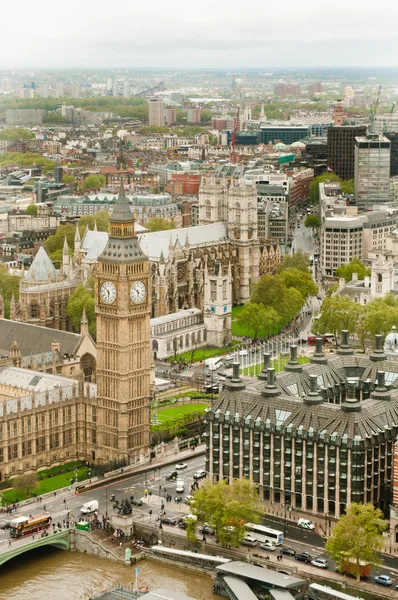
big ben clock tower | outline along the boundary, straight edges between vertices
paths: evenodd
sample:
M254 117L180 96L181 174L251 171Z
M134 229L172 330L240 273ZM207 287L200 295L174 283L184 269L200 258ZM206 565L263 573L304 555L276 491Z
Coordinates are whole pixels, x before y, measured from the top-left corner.
M95 278L95 306L97 318L97 388L98 404L97 427L97 460L104 462L111 460L134 462L149 448L150 414L150 306L151 301L149 261L142 251L135 233L133 216L122 185L109 222L109 237L107 245L99 258Z

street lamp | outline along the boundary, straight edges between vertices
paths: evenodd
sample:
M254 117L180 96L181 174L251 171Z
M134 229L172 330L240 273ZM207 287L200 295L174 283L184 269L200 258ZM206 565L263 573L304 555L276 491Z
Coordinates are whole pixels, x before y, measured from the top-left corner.
M105 494L106 498L105 496L106 508L106 517L108 517L108 490L106 486L105 490Z

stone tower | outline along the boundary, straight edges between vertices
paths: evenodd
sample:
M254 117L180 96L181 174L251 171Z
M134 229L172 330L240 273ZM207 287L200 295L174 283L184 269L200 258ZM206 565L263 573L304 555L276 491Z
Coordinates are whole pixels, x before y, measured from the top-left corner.
M97 458L101 462L116 460L133 464L144 459L149 447L150 403L150 331L151 287L150 264L140 247L134 228L134 219L122 184L109 224L109 240L99 259L95 277L95 306L97 318L97 374L98 418Z
M227 196L228 186L225 179L211 175L202 177L199 192L199 225L204 225L227 220Z
M395 270L393 257L389 254L377 253L370 253L371 265L371 298L381 298L385 296L394 289L394 276Z
M234 284L236 287L234 297L238 299L239 303L244 303L250 301L251 290L252 284L257 281L259 274L259 251L257 219L257 193L255 184L247 185L242 181L236 181L231 183L228 189L227 202L227 214L228 238L234 242L238 258L238 265L239 273L233 273Z
M210 345L221 347L226 345L230 342L232 337L231 331L232 317L232 280L231 265L228 266L227 272L223 273L221 262L216 260L214 266L214 270L209 273L206 263L204 275L204 319L207 329L207 340Z

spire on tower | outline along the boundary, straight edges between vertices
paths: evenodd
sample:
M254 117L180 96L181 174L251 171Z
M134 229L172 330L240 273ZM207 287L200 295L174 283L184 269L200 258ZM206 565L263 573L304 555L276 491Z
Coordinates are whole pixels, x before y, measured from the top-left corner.
M97 226L97 222L95 219L94 227L94 231L97 232L98 231Z
M74 239L75 245L77 241L80 244L81 241L79 227L78 228L78 223L76 223L76 227Z
M123 182L121 180L121 184L119 189L118 198L116 202L112 213L110 217L110 222L120 222L133 221L133 217L128 199L125 193Z
M261 108L260 114L260 118L261 118L265 117L264 104L265 103L262 103Z
M63 251L63 256L69 256L69 249L68 247L66 235L64 238Z

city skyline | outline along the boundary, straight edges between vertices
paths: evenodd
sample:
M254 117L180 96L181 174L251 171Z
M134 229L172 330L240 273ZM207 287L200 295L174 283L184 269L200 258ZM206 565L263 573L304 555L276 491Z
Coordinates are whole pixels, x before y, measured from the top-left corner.
M112 67L175 68L197 67L202 68L263 68L268 65L273 68L302 67L333 67L340 64L362 67L395 66L398 47L394 16L398 16L398 7L390 1L384 12L362 13L358 1L348 4L340 0L333 4L333 11L318 6L313 0L305 0L298 6L292 2L278 6L266 7L257 0L250 5L250 11L237 13L223 0L214 5L206 0L197 11L178 0L165 4L157 0L137 8L125 0L121 0L116 11L105 16L99 5L90 0L82 4L74 0L69 3L67 13L62 5L54 5L47 0L43 0L39 16L33 6L23 0L18 4L10 5L3 11L4 21L13 25L3 29L0 44L1 53L0 68L108 68ZM389 20L384 18L388 10ZM375 31L384 33L376 36Z

